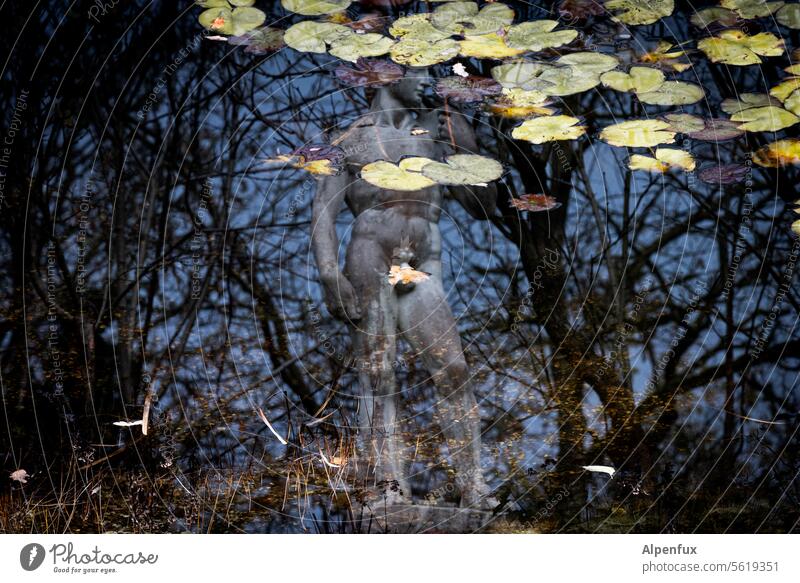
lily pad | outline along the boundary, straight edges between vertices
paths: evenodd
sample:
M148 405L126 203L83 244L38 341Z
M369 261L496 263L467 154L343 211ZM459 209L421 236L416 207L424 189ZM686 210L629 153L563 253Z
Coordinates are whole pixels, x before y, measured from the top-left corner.
M598 75L616 68L620 61L614 56L595 52L575 52L560 57L553 63L556 65L566 65L587 73L591 72Z
M284 34L284 42L290 47L301 52L324 53L327 51L327 46L340 38L345 37L354 33L347 27L339 24L324 22L310 21L302 21L290 27Z
M719 142L727 141L739 137L745 132L738 124L730 120L713 118L704 120L706 126L702 129L697 131L687 132L687 135L692 138L704 141Z
M540 144L551 141L577 139L586 133L586 127L579 125L580 120L574 117L563 115L540 117L526 120L512 131L513 138L527 141L536 144Z
M704 119L696 115L679 113L670 113L662 116L659 118L668 123L671 129L679 133L688 134L692 132L702 131L706 126Z
M637 98L643 103L651 105L673 106L676 105L686 105L698 102L704 98L705 94L704 90L698 85L682 81L666 81L655 90L647 92L637 93Z
M474 76L463 77L457 76L453 76L438 80L435 87L435 92L440 96L449 100L459 102L471 102L482 101L486 97L499 94L502 90L502 86L494 79Z
M363 180L377 187L389 190L404 191L417 191L437 185L435 181L421 174L422 167L432 162L430 158L418 157L410 157L402 160L397 164L385 161L378 161L365 165L362 169L360 175Z
M228 7L214 7L204 11L198 17L200 24L209 30L219 34L239 36L262 25L266 18L266 14L261 10L248 6L241 6L232 9Z
M781 56L784 51L783 41L773 34L765 32L750 36L739 30L722 30L718 36L703 39L698 42L698 48L704 52L712 62L740 66L762 63L760 56Z
M633 66L628 73L620 71L609 71L602 74L600 78L603 85L621 92L647 92L657 90L665 82L665 77L663 73L657 69L639 66Z
M228 38L228 43L232 45L245 46L244 52L261 55L276 52L286 45L283 40L283 30L266 26L252 30L242 35Z
M616 11L614 19L629 25L643 25L652 24L664 17L671 15L674 9L674 0L607 0L604 6L611 11Z
M503 173L503 168L499 161L479 155L458 154L447 157L445 163L433 162L422 166L422 175L442 185L466 185L481 186L500 178Z
M348 35L338 37L331 42L329 53L343 60L355 63L359 58L368 57L375 57L387 54L395 43L393 39L377 33L373 33L359 34L351 31Z
M496 33L475 36L466 36L464 40L460 41L460 54L467 57L498 59L516 56L525 52L523 49L509 47L505 38Z
M447 61L458 56L460 47L458 42L448 38L431 42L426 40L410 37L406 37L392 46L390 52L392 60L400 64L415 67L426 67Z
M642 170L659 173L665 173L671 169L675 168L679 168L690 172L694 170L696 164L692 155L688 151L671 148L657 148L654 157L634 154L630 157L629 166L630 170Z
M560 23L555 20L527 21L509 28L507 35L506 42L510 47L533 52L537 52L547 48L558 47L572 42L578 35L578 31L569 29L553 31Z
M751 108L735 114L731 117L731 121L738 122L745 122L738 125L741 129L752 132L759 132L766 131L775 132L800 122L800 117L782 108L774 106L767 106L765 107Z
M742 164L727 164L723 165L714 165L700 170L697 175L701 181L712 184L731 184L741 182L744 180L750 170L748 167Z
M404 76L404 70L401 66L389 61L383 60L367 60L363 58L359 58L353 66L342 64L337 67L335 71L336 77L342 82L347 85L356 87L365 86L381 86L396 83Z
M782 25L788 28L797 30L800 29L800 3L794 3L790 4L786 4L778 10L775 16L776 20Z
M690 21L696 28L707 29L715 25L726 27L734 26L739 22L740 18L735 12L726 8L718 7L709 7L697 11L690 17Z
M351 4L351 0L281 0L281 4L287 11L307 16L312 16L330 14L343 11Z
M780 106L781 102L766 94L750 93L740 93L737 98L729 98L725 99L721 102L720 107L725 113L732 114L738 113L746 109L774 105Z
M753 154L753 161L757 164L766 167L771 167L775 168L790 165L796 165L800 164L800 139L790 138L776 141L765 146Z
M793 92L800 88L800 77L793 77L787 79L770 89L770 95L775 98L780 100L782 102L786 100Z
M439 7L432 13L431 22L435 28L450 35L466 35L475 36L492 33L503 27L512 24L514 17L514 10L501 3L490 3L479 10L477 2L450 2Z
M641 119L622 122L605 128L601 131L600 139L612 145L622 147L653 147L658 145L674 143L676 132L671 130L670 126L666 121L647 119Z
M734 11L743 19L753 19L768 16L780 8L784 5L784 1L750 0L720 0L721 7Z

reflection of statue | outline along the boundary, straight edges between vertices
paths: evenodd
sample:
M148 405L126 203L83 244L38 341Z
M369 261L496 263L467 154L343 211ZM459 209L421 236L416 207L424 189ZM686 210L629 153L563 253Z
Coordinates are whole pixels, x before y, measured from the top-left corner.
M446 118L441 111L421 108L425 82L423 77L403 79L400 83L377 90L369 114L337 139L347 156L345 172L321 179L313 205L312 243L330 311L350 323L354 352L359 368L361 433L368 435L376 470L376 481L398 482L403 495L410 496L403 467L403 443L396 430L396 387L394 366L397 334L401 333L421 359L437 388L439 420L455 467L464 507L483 505L488 491L480 470L480 420L456 323L446 300L441 277L441 241L438 223L442 211L443 191L439 186L412 192L386 191L357 178L362 166L377 160L397 162L403 157L421 156L439 160L452 152L455 143L462 153L478 153L473 129L457 114ZM477 219L485 219L494 212L496 191L493 186L449 189L451 194ZM355 217L343 272L338 268L338 241L334 223L344 200ZM391 266L404 263L431 275L428 280L391 287L387 277Z

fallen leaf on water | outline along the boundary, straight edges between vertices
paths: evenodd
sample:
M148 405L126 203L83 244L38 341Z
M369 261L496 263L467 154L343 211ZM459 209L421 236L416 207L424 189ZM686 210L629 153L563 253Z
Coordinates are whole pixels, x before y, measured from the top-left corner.
M633 154L630 159L629 166L630 170L643 170L660 173L664 173L673 168L679 168L690 172L694 170L696 164L692 154L683 150L668 148L658 148L655 152L655 157Z
M528 141L535 144L540 144L551 141L576 139L586 134L586 127L579 125L580 119L564 115L555 115L557 116L539 117L527 120L512 130L512 138Z
M515 208L522 211L537 212L553 210L563 206L552 196L544 194L527 194L522 195L518 198L512 198L509 203Z
M753 154L753 161L760 166L775 168L791 164L794 165L800 164L800 140L791 138L776 141L765 146Z
M712 184L731 184L741 182L747 176L749 169L747 166L740 164L726 164L724 165L716 165L706 168L698 172L698 177L701 181Z
M606 127L600 132L600 139L612 145L622 147L651 147L663 144L674 143L676 132L671 130L670 126L666 121L642 119L623 122Z

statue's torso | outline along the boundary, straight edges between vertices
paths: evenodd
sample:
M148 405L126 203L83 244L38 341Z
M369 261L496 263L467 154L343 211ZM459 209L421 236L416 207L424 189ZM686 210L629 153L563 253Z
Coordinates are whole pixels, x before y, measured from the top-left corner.
M348 182L346 202L356 218L352 236L372 239L384 247L388 254L400 243L401 238L409 238L415 250L415 255L421 259L439 257L441 249L437 223L440 217L443 198L442 189L438 186L416 191L393 191L379 188L359 179L358 173L364 165L380 160L396 163L403 158L417 156L440 160L446 150L439 141L437 117L435 113L401 128L384 125L374 125L367 120L365 124L342 131L343 139L337 144L345 151Z

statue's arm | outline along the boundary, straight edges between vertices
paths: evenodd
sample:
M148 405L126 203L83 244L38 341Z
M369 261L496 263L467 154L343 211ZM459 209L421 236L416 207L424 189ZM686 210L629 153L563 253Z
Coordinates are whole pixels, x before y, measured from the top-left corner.
M312 206L311 243L324 291L326 304L330 312L337 317L346 317L354 320L360 318L360 308L354 288L343 274L338 264L338 255L339 243L335 223L338 215L342 208L349 183L349 174L345 171L338 175L322 177L318 182Z
M450 193L467 211L472 217L481 220L486 220L494 214L496 206L497 190L493 182L484 187L479 186L449 187ZM455 153L468 154L480 154L474 130L460 112L451 110L448 114L443 114L443 119L440 128L440 133L443 141L450 144L449 150L453 150L452 146L455 145Z

